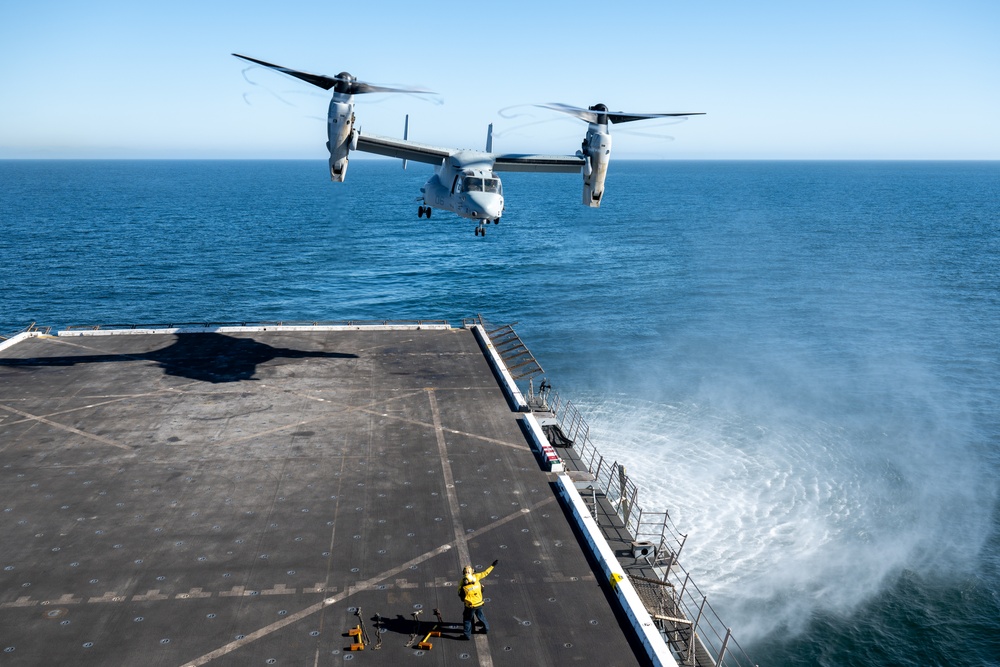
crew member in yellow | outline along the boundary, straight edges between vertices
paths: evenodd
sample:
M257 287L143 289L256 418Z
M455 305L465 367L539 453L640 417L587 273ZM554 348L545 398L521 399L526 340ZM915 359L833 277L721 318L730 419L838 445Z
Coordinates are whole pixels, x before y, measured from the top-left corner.
M475 619L483 625L481 632L486 635L490 629L482 608L485 601L483 595L483 588L480 580L486 577L498 565L498 560L494 560L492 564L481 572L476 573L471 565L465 566L462 579L459 584L459 595L464 603L463 619L464 625L464 640L470 640Z

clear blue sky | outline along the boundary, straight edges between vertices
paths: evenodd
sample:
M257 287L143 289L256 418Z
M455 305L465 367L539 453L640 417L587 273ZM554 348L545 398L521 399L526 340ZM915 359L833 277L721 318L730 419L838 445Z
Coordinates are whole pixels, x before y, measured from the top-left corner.
M442 105L403 96L359 97L358 116L363 130L400 136L404 114L411 114L411 138L429 143L482 148L487 123L497 122L497 150L575 152L585 127L567 118L529 126L497 116L506 106L555 101L584 106L600 101L626 111L705 111L709 115L652 130L672 140L615 134L616 156L699 159L750 158L1000 159L1000 2L993 0L910 1L626 3L596 2L260 2L4 1L0 7L0 158L93 157L323 158L327 94L261 68L247 72L231 51L316 73L335 74L345 69L371 82L419 84L441 93ZM533 120L554 118L538 111Z

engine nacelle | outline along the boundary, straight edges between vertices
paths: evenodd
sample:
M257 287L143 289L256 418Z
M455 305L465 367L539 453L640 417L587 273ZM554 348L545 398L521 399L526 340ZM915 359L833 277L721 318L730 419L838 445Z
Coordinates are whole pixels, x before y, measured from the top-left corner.
M582 151L587 162L583 169L583 204L590 207L599 207L604 193L604 187L610 155L612 142L606 126L591 124L584 141Z
M337 182L344 182L348 164L348 154L356 145L352 145L353 136L354 122L353 103L331 100L328 116L328 138L327 147L330 153L329 162L331 180Z

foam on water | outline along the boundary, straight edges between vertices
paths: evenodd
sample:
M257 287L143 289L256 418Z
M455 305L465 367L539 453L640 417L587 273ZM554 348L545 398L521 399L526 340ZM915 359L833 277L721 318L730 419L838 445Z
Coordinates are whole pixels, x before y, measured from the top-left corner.
M971 571L987 538L997 497L993 473L967 440L968 424L912 394L901 396L898 405L866 403L856 413L834 418L827 403L800 406L772 403L765 389L735 398L731 390L706 387L689 399L669 404L651 402L623 394L580 397L592 427L591 435L604 455L622 462L641 487L640 505L654 511L669 509L680 530L690 532L681 560L729 623L738 628L741 641L750 641L778 631L801 632L817 610L845 615L879 592L888 580L906 570L928 573Z

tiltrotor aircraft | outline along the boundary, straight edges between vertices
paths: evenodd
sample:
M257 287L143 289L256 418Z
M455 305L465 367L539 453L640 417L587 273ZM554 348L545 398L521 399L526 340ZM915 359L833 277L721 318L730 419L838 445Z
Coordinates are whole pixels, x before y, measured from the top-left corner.
M418 216L430 218L434 208L450 211L464 218L477 222L476 235L485 236L487 223L499 223L504 211L504 201L501 181L496 172L540 172L583 173L583 204L590 207L600 207L612 144L608 125L648 119L702 115L698 113L635 113L613 112L601 103L586 109L560 104L548 104L539 106L574 116L588 123L588 129L581 148L573 155L550 155L494 153L492 149L492 124L488 131L485 151L431 146L407 140L407 127L402 140L365 133L355 128L354 95L369 93L430 93L423 89L378 86L363 82L345 71L333 77L298 71L235 53L237 58L281 72L332 92L327 121L330 179L342 183L345 179L350 151L355 150L402 159L404 166L408 160L435 165L435 173L422 188Z

